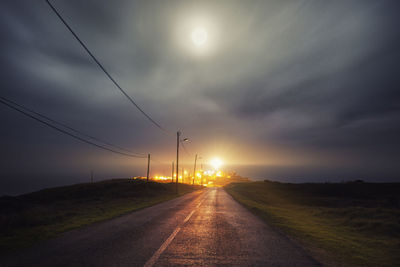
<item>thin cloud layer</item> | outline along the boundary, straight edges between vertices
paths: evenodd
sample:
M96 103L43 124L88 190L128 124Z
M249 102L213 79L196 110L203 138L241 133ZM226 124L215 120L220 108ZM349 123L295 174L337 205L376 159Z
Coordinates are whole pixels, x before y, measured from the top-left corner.
M191 139L190 150L207 156L220 155L233 164L265 166L255 172L242 167L243 174L262 178L287 179L289 169L294 171L289 175L296 181L319 180L361 178L373 180L398 180L400 170L396 164L400 158L398 137L400 132L398 63L400 59L400 33L397 1L339 1L327 3L322 1L170 1L64 1L52 0L54 4L108 70L128 92L154 119L173 132L180 128ZM1 95L9 98L81 130L141 153L151 153L167 163L174 159L174 138L159 132L117 91L43 1L10 1L1 1L0 32L2 36L0 62L2 72ZM43 127L2 106L1 110L3 159L2 168L2 185L11 184L9 176L17 182L22 173L43 174L71 173L71 179L63 178L62 183L74 182L94 167L102 175L133 175L143 172L144 163L139 160L130 160L98 151ZM190 42L188 31L198 20L209 28L209 48L200 54ZM168 171L167 164L153 167L158 171ZM189 162L190 156L182 160Z

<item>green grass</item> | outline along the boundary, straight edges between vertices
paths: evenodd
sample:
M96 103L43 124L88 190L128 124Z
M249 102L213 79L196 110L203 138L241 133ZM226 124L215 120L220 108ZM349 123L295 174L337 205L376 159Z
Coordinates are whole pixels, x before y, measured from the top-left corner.
M239 202L273 226L301 244L319 261L329 266L400 266L400 184L345 183L337 184L288 184L267 181L263 182L241 183L228 185L225 189Z
M175 192L175 184L170 184L151 182L147 185L143 180L118 179L88 184L80 184L43 190L15 197L0 197L0 254L5 254L18 249L31 246L39 241L45 240L56 236L66 231L108 219L174 198L178 196ZM196 190L200 187L179 184L179 196Z

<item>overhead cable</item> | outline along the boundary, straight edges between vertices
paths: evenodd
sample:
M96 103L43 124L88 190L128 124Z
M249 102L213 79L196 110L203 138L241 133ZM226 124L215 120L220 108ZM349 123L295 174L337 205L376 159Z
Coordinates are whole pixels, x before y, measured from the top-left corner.
M60 122L53 119L47 116L37 112L33 110L4 97L0 96L0 100L1 99L21 108L26 111L34 114L51 122L63 127L80 135L84 136L93 140L104 144L105 145L113 147L119 150L121 150L132 154L136 154L140 156L145 156L144 154L133 152L132 151L122 147L115 145L103 140L73 128L72 127Z
M75 38L85 50L94 61L106 75L112 82L121 92L143 115L158 128L167 134L172 135L168 130L163 127L158 123L139 106L132 97L129 96L126 92L104 67L94 55L80 38L69 25L64 19L55 7L51 4L49 0L46 0L47 3L61 21L68 29Z
M82 142L92 145L98 148L112 152L118 154L131 157L140 158L144 158L147 156L142 156L130 154L112 149L97 143L91 141L77 135L69 132L41 119L18 107L13 105L9 102L5 101L3 97L0 98L0 103L1 103L21 113L26 116L39 122L51 128L69 136L81 141Z

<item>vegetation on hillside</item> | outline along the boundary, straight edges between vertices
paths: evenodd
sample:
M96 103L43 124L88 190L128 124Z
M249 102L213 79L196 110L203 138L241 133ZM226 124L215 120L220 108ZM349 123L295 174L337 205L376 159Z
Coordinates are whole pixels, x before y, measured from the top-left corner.
M385 184L356 182L335 184L290 184L265 181L252 183L232 184L225 188L236 200L264 219L270 224L302 244L319 260L329 266L400 266L400 184Z
M29 246L39 241L54 237L63 232L96 222L112 218L131 211L146 207L174 198L178 196L175 192L175 184L150 182L146 185L145 181L137 179L116 179L89 184L80 184L69 186L46 189L28 194L12 197L0 197L0 252L5 253L15 249ZM179 195L194 191L200 187L183 184L179 184Z

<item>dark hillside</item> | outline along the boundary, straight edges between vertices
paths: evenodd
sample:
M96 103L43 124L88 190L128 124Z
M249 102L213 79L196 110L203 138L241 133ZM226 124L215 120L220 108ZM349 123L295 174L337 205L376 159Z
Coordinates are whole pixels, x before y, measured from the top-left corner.
M171 184L151 182L147 184L144 180L122 179L115 179L95 183L79 184L68 186L46 189L31 193L13 197L5 196L0 198L0 248L2 252L15 248L28 246L37 241L49 238L65 231L95 222L107 219L161 202L176 197L175 184ZM179 184L180 195L199 189L199 187L183 184Z

